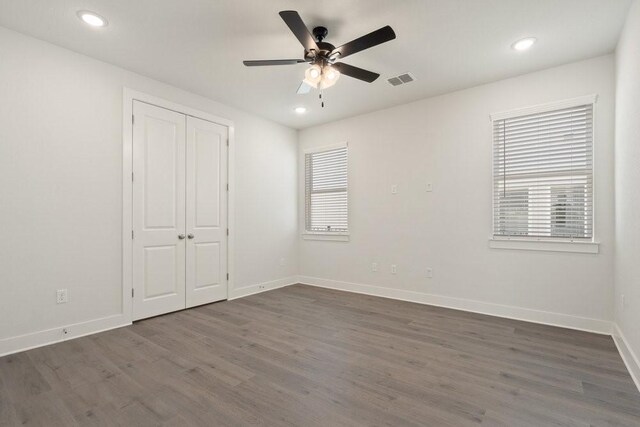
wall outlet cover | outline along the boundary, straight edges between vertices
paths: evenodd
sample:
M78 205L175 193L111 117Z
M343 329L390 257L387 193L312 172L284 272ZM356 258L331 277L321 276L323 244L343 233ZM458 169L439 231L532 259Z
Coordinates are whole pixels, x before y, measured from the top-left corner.
M67 289L60 289L56 291L56 300L57 304L67 303L68 301L68 296Z

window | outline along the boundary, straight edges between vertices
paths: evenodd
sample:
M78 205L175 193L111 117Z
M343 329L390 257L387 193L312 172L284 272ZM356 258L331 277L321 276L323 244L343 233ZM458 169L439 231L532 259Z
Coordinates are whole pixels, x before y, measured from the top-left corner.
M343 146L335 148L320 151L305 153L305 228L308 233L343 234L348 233L348 204L347 181L347 146Z
M519 238L540 240L593 241L593 107L596 97L586 97L545 107L538 107L492 116L494 141L493 156L494 183L493 196L493 238Z

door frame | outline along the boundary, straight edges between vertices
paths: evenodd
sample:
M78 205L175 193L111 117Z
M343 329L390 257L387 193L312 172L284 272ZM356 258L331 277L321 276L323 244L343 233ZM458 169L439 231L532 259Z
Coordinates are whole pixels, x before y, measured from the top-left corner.
M148 94L124 87L123 92L123 119L122 206L122 312L127 322L131 324L133 317L132 293L133 289L133 243L132 239L133 221L133 186L132 182L133 168L133 102L138 101L186 115L216 123L227 127L229 143L227 153L227 182L229 186L227 193L227 225L229 232L227 239L227 271L229 275L227 282L227 299L233 286L234 274L235 207L234 200L234 184L235 134L233 121Z

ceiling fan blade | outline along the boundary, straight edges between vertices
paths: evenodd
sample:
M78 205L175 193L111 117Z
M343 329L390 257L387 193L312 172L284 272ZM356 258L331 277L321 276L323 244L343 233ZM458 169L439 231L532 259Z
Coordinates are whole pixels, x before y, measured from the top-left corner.
M348 76L371 83L377 79L380 75L376 73L353 66L343 63L336 63L331 66L342 74Z
M246 66L261 66L282 65L291 65L300 63L304 63L307 61L300 59L282 59L278 60L246 60L242 62Z
M309 93L312 88L310 85L309 85L304 81L302 81L296 92L298 94L305 94Z
M315 50L317 53L319 50L315 40L302 20L299 14L295 11L282 11L278 13L296 37L307 51Z
M361 51L375 46L394 39L396 38L396 34L390 26L386 26L377 30L351 41L335 49L331 54L338 52L340 53L339 59L341 59L345 57Z

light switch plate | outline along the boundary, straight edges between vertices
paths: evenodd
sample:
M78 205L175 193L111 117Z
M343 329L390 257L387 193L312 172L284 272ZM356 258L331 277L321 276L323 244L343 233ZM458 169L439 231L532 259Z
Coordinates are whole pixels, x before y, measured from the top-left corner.
M432 183L427 183L426 186L426 191L428 192L432 192Z
M397 194L398 190L398 188L397 184L393 184L392 186L391 184L391 193L393 194Z

